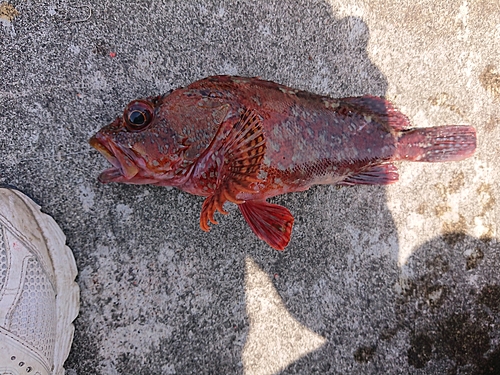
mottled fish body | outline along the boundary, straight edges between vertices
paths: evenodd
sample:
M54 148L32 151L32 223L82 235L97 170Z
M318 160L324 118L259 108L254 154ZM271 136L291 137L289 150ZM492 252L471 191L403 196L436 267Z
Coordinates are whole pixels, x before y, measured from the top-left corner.
M196 82L165 95L132 101L125 109L123 116L101 129L90 141L114 166L100 174L99 181L173 186L190 193L206 197L200 217L200 227L207 232L209 222L216 224L214 212L228 213L222 208L226 200L235 203L256 235L275 249L283 250L289 242L293 224L293 216L285 207L268 203L266 199L283 193L303 191L316 184L389 184L398 180L397 170L392 162L400 160L428 162L458 161L473 155L476 147L476 130L469 126L448 126L424 128L413 128L406 117L385 99L371 96L336 99L290 88L279 84L255 78L224 76L214 76Z

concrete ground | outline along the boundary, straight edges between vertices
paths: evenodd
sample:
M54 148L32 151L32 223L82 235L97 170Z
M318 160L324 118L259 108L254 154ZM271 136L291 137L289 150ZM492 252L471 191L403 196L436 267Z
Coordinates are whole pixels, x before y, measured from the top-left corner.
M0 183L14 185L38 201L63 229L78 263L81 304L72 351L65 365L69 374L500 374L500 248L498 241L500 155L500 6L498 1L371 0L227 1L117 1L11 0L0 5ZM255 237L233 205L210 234L199 230L198 220L202 199L173 189L148 186L101 185L95 177L109 164L86 143L92 134L119 115L130 99L162 93L212 74L258 76L290 86L336 97L370 94L389 97L417 126L472 124L478 131L477 155L463 162L440 164L399 163L400 181L390 187L316 187L304 193L281 196L273 200L288 207L297 219L289 248L279 254Z

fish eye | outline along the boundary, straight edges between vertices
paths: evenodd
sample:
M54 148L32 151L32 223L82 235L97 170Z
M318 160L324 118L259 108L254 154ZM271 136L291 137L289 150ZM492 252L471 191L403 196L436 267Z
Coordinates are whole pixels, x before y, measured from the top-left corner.
M124 113L125 124L128 130L135 132L143 130L150 124L153 118L153 110L152 105L145 101L134 101L127 106Z

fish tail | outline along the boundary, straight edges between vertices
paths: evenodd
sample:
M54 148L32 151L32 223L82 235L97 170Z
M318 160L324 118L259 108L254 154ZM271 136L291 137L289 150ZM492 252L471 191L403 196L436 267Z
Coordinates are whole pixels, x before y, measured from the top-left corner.
M476 132L474 128L470 126L450 125L447 126L402 130L397 147L397 159L424 162L435 162L458 161L469 157L474 154L476 147Z

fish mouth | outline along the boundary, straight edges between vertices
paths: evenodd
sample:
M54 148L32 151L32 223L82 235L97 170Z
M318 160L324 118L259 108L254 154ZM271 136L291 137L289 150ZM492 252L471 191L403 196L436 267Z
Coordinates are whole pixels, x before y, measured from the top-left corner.
M133 160L134 155L132 150L125 150L107 139L101 135L97 134L89 140L90 145L102 154L112 165L112 167L105 170L98 175L98 180L103 183L116 182L128 182L136 176L139 172L139 168Z

